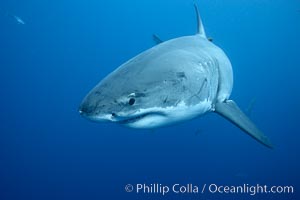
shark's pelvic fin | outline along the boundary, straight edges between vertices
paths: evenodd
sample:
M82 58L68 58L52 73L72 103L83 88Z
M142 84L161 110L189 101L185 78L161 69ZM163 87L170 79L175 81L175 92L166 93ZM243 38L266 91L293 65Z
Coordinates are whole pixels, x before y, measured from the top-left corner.
M259 142L266 146L270 148L273 148L273 146L269 140L254 124L239 108L234 101L230 100L226 100L228 101L216 103L215 108L215 112L219 114L227 119L244 131Z
M194 4L195 12L196 10L197 22L197 34L205 38L206 38L205 30L204 29L201 18L199 12L199 10L196 4Z

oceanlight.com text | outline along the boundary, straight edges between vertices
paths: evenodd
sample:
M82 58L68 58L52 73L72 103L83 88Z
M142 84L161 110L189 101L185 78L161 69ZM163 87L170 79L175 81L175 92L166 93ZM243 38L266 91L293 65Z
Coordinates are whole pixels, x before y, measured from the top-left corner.
M247 194L251 196L261 194L294 194L294 186L271 186L258 184L254 185L247 184L237 185L220 185L212 183L213 184L201 184L203 185L188 183L190 184L181 184L177 183L170 185L158 183L147 184L145 183L139 183L137 184L127 184L125 187L125 191L129 193L143 194L147 194L152 195L150 194L166 195L171 193L176 194L202 194L206 193L215 194Z
M254 196L252 195L261 194L270 194L268 193L275 194L280 194L284 193L285 194L294 193L294 187L292 186L272 186L262 185L258 184L254 185L245 184L236 186L227 186L214 184L210 184L209 186L208 184L208 191L211 193L231 194L248 194Z

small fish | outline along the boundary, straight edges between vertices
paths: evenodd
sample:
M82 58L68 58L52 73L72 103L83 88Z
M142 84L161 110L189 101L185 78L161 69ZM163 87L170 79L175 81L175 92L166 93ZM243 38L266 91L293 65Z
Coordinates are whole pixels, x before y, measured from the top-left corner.
M2 10L0 7L0 15L6 16L6 17L14 19L18 24L24 25L26 24L24 20L18 16L10 13L11 12L9 12L5 10Z
M12 16L17 22L19 24L25 25L25 24L24 20L19 17L15 15L12 15Z

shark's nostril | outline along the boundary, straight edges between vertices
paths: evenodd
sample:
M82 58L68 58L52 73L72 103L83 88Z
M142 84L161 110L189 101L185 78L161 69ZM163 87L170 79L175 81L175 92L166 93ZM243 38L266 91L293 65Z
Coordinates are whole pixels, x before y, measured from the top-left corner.
M85 113L84 109L82 105L80 105L78 109L79 114L82 115Z
M94 113L95 109L95 106L91 104L87 103L85 103L85 102L81 104L78 110L80 111L78 112L82 115L88 115Z

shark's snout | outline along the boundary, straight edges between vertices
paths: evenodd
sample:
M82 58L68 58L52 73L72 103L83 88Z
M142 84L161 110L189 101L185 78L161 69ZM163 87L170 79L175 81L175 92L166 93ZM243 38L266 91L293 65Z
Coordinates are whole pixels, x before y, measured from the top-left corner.
M84 100L80 105L78 109L79 114L83 117L89 120L98 122L111 121L114 116L113 117L113 113L107 113L105 112L96 105L95 104L90 102L91 101Z
M78 112L81 114L79 115L86 116L91 115L93 113L93 109L91 105L87 104L85 101L81 103L78 109Z

